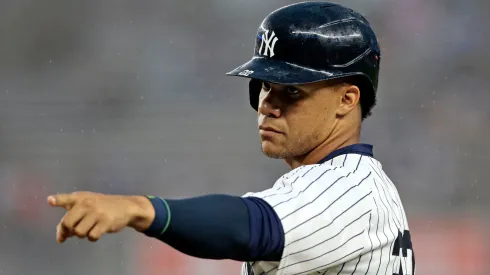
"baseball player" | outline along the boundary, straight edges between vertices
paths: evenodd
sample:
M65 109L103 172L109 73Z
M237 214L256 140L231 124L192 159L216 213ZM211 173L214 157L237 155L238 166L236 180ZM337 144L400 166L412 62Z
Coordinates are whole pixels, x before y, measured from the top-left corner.
M63 207L66 211L57 228L57 241L62 242L73 236L96 241L104 234L117 232L127 227L159 240L188 255L206 259L230 259L244 262L242 275L337 274L415 274L415 259L409 228L403 206L396 188L373 154L373 146L360 142L361 123L369 116L376 101L380 56L380 51L375 34L366 19L358 13L341 5L325 2L304 2L280 8L267 16L258 29L253 59L227 74L249 78L250 105L257 111L259 132L262 150L266 156L284 160L292 170L279 178L270 189L241 196L218 194L176 200L152 196L122 196L83 192L49 196L48 201L52 206Z

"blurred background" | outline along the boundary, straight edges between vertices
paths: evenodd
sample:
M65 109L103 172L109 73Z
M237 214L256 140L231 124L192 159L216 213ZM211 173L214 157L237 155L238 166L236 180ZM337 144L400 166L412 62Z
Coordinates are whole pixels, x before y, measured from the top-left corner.
M240 263L228 261L204 261L181 255L165 245L128 230L120 234L106 236L96 244L75 240L59 246L55 240L55 226L64 212L47 207L46 196L51 193L84 190L124 194L152 194L175 198L220 192L238 195L268 188L289 168L281 161L268 159L261 154L254 111L248 105L247 80L224 75L251 57L258 25L271 11L296 1L276 0L203 0L127 1L1 0L0 5L0 274L12 275L161 274L239 274ZM382 50L379 102L363 128L363 141L375 145L375 154L397 186L409 217L417 261L418 275L490 274L490 225L489 142L490 128L489 53L490 0L358 0L337 1L358 10L368 18L378 35Z

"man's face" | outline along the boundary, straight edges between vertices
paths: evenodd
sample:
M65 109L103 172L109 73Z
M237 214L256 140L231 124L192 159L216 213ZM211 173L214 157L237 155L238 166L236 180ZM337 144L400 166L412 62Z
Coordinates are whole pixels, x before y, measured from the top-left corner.
M341 102L341 96L337 91L336 86L326 84L325 82L293 86L288 86L263 82L261 91L259 96L258 123L261 141L262 150L264 154L272 158L288 158L302 156L314 149L328 138L336 121L336 112Z

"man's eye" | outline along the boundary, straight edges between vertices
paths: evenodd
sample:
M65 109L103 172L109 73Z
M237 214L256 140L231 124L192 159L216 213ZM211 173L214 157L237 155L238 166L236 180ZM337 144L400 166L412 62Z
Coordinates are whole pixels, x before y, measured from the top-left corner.
M271 89L271 87L269 83L263 82L262 83L262 89L265 91L270 91Z
M289 95L296 95L300 93L300 92L297 88L290 86L291 87L287 87L287 89L286 89Z

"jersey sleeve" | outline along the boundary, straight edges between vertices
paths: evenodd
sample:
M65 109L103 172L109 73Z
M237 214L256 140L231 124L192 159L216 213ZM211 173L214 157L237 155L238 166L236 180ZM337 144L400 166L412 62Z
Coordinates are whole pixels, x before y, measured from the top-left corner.
M371 176L369 171L364 172L360 170L352 173L323 167L308 171L308 177L301 173L294 177L283 177L277 181L273 188L257 193L247 193L243 197L259 197L269 203L277 214L284 229L285 241L282 257L276 270L266 270L265 274L307 274L332 268L359 257L370 249L369 233L372 204L370 188L368 184L363 184Z

